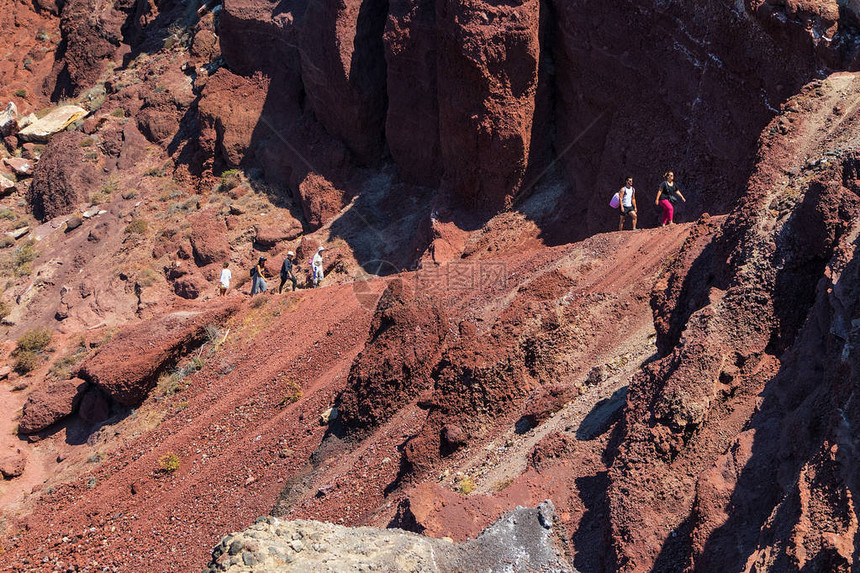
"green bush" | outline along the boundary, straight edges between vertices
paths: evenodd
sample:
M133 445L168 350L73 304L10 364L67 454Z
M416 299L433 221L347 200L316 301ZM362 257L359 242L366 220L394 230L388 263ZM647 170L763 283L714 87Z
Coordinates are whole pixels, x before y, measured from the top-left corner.
M125 110L122 108L118 107L111 111L111 116L118 118L124 118L126 115Z
M17 97L22 98L26 98L27 94L26 90L22 88L17 90L12 94Z
M46 349L51 342L52 338L52 332L45 328L37 328L26 331L17 341L17 351L41 352Z
M219 187L219 191L228 191L238 186L241 182L239 170L235 169L231 169L224 171L221 175L221 179Z
M9 304L4 301L0 301L0 320L4 319L11 313L11 309Z
M171 473L177 470L180 466L181 460L174 452L168 452L160 457L158 461L160 471L164 473Z
M16 372L23 375L28 373L36 369L41 361L41 357L38 353L29 351L21 351L15 353L15 360L13 367Z
M15 240L8 236L3 235L5 236L0 237L0 248L4 248L4 249L12 246L15 244Z

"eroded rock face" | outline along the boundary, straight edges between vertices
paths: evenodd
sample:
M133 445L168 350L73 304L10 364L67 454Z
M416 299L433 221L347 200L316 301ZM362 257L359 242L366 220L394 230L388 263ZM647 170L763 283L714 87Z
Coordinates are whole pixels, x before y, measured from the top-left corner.
M79 203L88 200L90 193L97 189L99 175L92 163L84 162L80 145L81 135L72 132L57 134L45 148L34 171L33 181L28 192L28 200L35 217L43 221L71 213Z
M306 9L300 37L302 78L310 109L329 133L341 139L361 163L368 164L377 162L383 146L383 131L386 103L385 78L386 74L382 36L387 15L388 3L384 0L324 0L310 3Z
M441 151L440 147L437 92L438 88L437 73L438 49L435 0L390 0L388 18L384 33L387 79L388 103L385 132L390 152L404 178L419 184L437 187L442 177Z
M539 42L540 4L539 0L529 0L515 5L474 2L439 2L437 9L439 39L438 96L441 151L445 169L444 182L455 200L474 210L488 209L494 212L511 205L514 197L521 187L529 163L541 47Z
M261 121L270 83L269 79L258 75L252 78L246 78L232 73L223 67L208 79L199 104L200 132L200 144L208 157L220 156L228 165L234 167L242 164L246 156L253 157L255 139L259 129L270 131Z
M622 442L610 472L609 500L616 565L621 571L660 569L671 561L706 571L715 568L777 570L789 567L849 571L852 559L846 541L859 527L853 511L846 510L856 477L853 441L844 430L857 422L857 409L850 398L858 381L852 340L856 337L858 259L855 241L860 213L860 188L857 184L858 156L844 150L860 140L860 121L856 116L836 128L824 121L836 104L860 101L860 74L837 74L822 82L814 82L789 102L761 137L757 167L745 196L711 244L690 264L682 262L690 253L681 253L675 280L692 272L687 287L669 295L678 304L675 316L654 305L657 314L684 326L683 332L669 327L664 345L673 346L666 357L647 366L630 384Z
M522 573L536 571L563 573L575 571L565 556L563 535L554 527L556 518L553 502L547 501L536 508L519 508L510 512L484 531L474 540L457 544L395 529L380 529L368 527L351 528L314 521L285 521L272 517L258 519L256 524L247 530L225 536L214 550L206 572L225 571L235 573L248 571L277 570L301 572L327 570L336 562L338 570L386 570L448 573L456 571L470 571Z
M433 386L430 376L434 364L439 359L448 328L447 317L444 311L427 296L416 295L400 281L394 281L383 294L378 303L365 349L353 364L349 377L349 386L341 398L342 405L340 409L348 426L362 428L380 424L405 404Z
M678 0L657 7L629 1L609 5L593 0L498 5L481 1L454 3L425 0L299 2L292 2L277 11L240 0L226 5L224 50L233 70L248 77L260 70L274 82L267 107L289 109L284 135L294 122L318 121L329 135L350 150L349 167L378 163L386 146L404 179L439 188L443 204L455 204L462 213L494 213L527 194L553 158L565 165L572 204L570 224L581 228L575 239L608 228L613 217L604 200L626 175L635 175L641 198L653 196L665 170L675 170L688 199L685 217L727 212L740 193L751 168L755 139L781 102L822 69L850 69L860 53L851 39L857 11L831 0L805 3L760 2L704 4ZM271 159L265 160L267 173L276 179L288 179L295 194L306 173L314 172L339 187L338 177L305 146L298 146L304 160L283 174ZM239 32L274 44L262 60L243 47ZM310 115L299 110L298 86L306 91ZM656 215L645 209L640 220L644 224L656 223Z

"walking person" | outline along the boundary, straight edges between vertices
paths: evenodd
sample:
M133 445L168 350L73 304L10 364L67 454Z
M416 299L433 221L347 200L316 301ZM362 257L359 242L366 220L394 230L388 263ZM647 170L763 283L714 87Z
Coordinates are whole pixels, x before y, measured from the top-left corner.
M662 206L662 213L661 226L670 225L674 224L674 206L680 200L686 202L685 198L674 182L674 174L671 170L664 174L664 180L659 187L656 199L654 204Z
M264 279L265 263L267 259L262 255L255 266L251 270L252 287L250 293L252 296L258 293L267 292L267 286Z
M636 231L637 225L637 211L635 194L635 190L632 177L627 177L624 186L618 191L620 216L619 231L623 231L626 216L628 216L632 219L632 229Z
M229 290L230 286L230 282L232 278L232 274L229 268L229 262L224 262L219 281L219 290L220 296L225 296Z
M297 280L294 274L295 258L295 253L289 250L282 264L280 275L281 282L277 292L280 294L287 280L290 280L292 284L292 291L297 291Z
M324 277L322 252L326 250L324 246L320 246L317 251L312 260L312 278L313 286L317 288Z

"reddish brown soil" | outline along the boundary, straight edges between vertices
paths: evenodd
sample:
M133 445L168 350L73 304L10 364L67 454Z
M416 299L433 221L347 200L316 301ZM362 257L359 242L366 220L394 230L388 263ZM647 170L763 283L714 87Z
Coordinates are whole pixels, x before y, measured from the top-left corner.
M860 181L860 82L858 69L857 8L832 2L521 3L350 0L340 3L228 1L215 13L177 3L0 2L0 12L15 24L1 36L0 95L25 114L67 97L93 112L43 147L7 137L0 155L24 155L37 166L0 199L3 367L15 364L14 341L36 326L54 333L33 371L0 380L0 454L26 461L22 474L0 483L0 570L185 571L201 567L218 538L264 514L399 527L460 540L473 536L509 508L552 498L568 536L570 556L580 571L850 571L856 568L857 424ZM618 215L605 205L622 173L636 176L641 225L654 226L654 190L664 167L676 167L687 199L674 226L613 233ZM297 252L299 283L307 286L308 258L326 245L324 288L248 298L248 268L265 252L271 292L285 251ZM29 397L60 420L28 438L14 429ZM218 301L215 285L224 261L234 271L230 294ZM48 391L79 375L89 384L82 396Z

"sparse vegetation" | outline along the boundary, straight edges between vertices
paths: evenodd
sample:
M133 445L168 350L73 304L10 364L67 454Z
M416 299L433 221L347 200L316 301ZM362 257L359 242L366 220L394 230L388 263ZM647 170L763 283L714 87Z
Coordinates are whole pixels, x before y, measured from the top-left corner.
M17 349L23 351L41 352L45 350L51 342L53 335L51 331L45 328L37 328L26 331L17 341Z
M42 42L51 40L50 39L50 37L44 29L40 29L37 33L35 37L36 40Z
M22 374L26 374L35 370L42 361L44 352L50 344L53 336L53 334L50 330L42 328L37 328L26 331L18 340L16 348L13 354L15 360L13 366L16 372Z
M20 247L15 250L12 261L13 269L16 275L20 276L29 275L32 271L32 267L31 263L38 258L39 253L36 247L36 243L34 239L30 238L23 243Z
M17 219L17 215L10 209L6 208L0 208L0 219L5 220L13 220Z
M88 457L87 462L90 463L96 463L101 462L103 458L102 454L98 452L94 452Z
M15 240L8 236L3 235L5 236L0 237L0 249L3 249L8 248L14 245L15 244Z
M102 204L106 202L110 199L110 194L102 191L97 191L90 196L90 203L93 205L98 205Z
M268 297L264 295L254 297L250 304L252 308L257 309L262 307L268 303L269 301Z
M4 301L0 301L0 320L4 319L11 313L11 309L9 304Z
M468 475L463 475L458 482L458 491L464 495L468 495L474 492L477 488L473 478Z
M158 279L158 276L156 272L149 268L145 268L138 274L137 279L137 284L144 288L149 287L156 283Z
M135 219L128 224L125 229L125 234L145 234L148 229L148 222L144 219Z
M124 109L118 107L111 111L111 116L118 118L125 118L126 114Z
M28 71L32 71L33 60L29 57L25 57L22 63L22 67L26 70Z
M20 351L15 353L15 359L13 365L14 371L22 375L31 372L36 369L41 361L40 355L34 352L26 351Z
M66 379L71 375L71 370L87 356L87 349L82 339L76 348L70 353L54 362L50 369L49 374L54 377L61 380Z
M286 385L286 392L284 398L277 404L282 407L299 401L303 395L301 387L293 380L287 380Z
M218 190L222 192L228 191L238 186L241 182L241 178L239 170L235 169L230 169L225 171L221 175L221 181Z
M180 458L174 453L169 451L159 458L158 462L159 466L159 471L163 473L171 473L179 469L181 462Z
M138 197L138 192L134 189L127 189L127 190L122 191L121 196L124 200L128 200L133 199Z
M85 137L79 142L79 146L82 147L89 147L95 144L95 139L92 137Z

